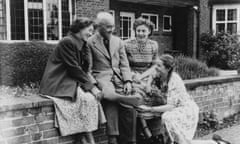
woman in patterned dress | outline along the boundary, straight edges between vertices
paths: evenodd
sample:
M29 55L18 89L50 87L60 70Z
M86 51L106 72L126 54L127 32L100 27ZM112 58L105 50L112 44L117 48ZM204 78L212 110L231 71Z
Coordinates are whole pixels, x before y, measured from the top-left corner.
M125 41L125 48L131 70L133 74L133 80L137 82L141 81L137 78L145 71L151 67L155 62L158 58L158 43L155 41L148 38L152 34L154 26L153 23L148 20L145 19L140 17L140 18L136 19L133 25L133 29L135 33L135 38L132 38ZM125 123L129 123L129 129L125 130L126 135L128 135L129 141L136 142L136 120L137 122L136 116L131 118L132 119L126 118L124 121ZM125 112L123 113L132 112L137 112L133 109L129 108L129 110L127 107L120 110ZM148 123L150 124L154 127L156 120L152 120ZM154 131L158 131L156 127ZM126 137L122 138L123 139L127 139ZM121 135L120 138L121 139Z
M93 23L90 19L86 18L79 18L74 21L70 28L69 34L60 41L49 58L42 79L40 87L40 94L53 100L56 114L55 121L55 126L58 127L62 136L70 135L80 133L86 134L80 143L84 143L87 138L89 143L93 144L95 143L92 135L92 131L94 131L98 128L99 120L105 123L105 118L98 100L100 99L102 95L100 90L96 87L92 77L86 71L84 65L86 66L87 64L84 59L84 51L88 37L92 35L93 29Z
M180 144L193 144L192 139L196 130L198 121L199 108L187 91L183 81L179 75L174 71L174 60L172 56L168 55L162 55L156 65L155 72L147 72L154 77L159 80L158 84L161 89L166 92L167 101L167 105L157 106L152 107L144 105L139 106L139 110L146 112L158 113L162 113L162 120L161 124L164 129L163 138L169 138L164 142L169 141L167 142L171 144L175 143Z

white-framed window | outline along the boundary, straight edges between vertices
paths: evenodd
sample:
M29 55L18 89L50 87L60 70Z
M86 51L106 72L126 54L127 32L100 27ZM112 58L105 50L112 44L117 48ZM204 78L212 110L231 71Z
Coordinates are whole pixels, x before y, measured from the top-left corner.
M214 32L216 33L221 32L227 32L231 34L240 34L240 5L234 4L236 5L214 5L213 8L213 17L212 21L213 23L213 27L212 27Z
M158 21L159 15L158 14L146 13L142 13L141 16L142 17L151 21L154 25L154 31L158 31Z
M171 32L172 30L172 17L169 15L163 15L163 32Z
M6 4L5 0L0 0L0 39L7 39L7 29L6 14Z
M0 41L1 40L27 41L32 40L56 41L60 39L67 34L70 25L72 21L72 0L0 0ZM1 29L4 24L5 21L6 23L5 29L8 36L4 36L5 32ZM2 3L6 6L1 8L1 4ZM1 19L1 13L5 15ZM4 13L1 11L5 11Z
M132 38L130 37L134 37L133 24L133 23L135 19L135 15L134 13L126 12L120 12L120 38L124 40L127 39Z

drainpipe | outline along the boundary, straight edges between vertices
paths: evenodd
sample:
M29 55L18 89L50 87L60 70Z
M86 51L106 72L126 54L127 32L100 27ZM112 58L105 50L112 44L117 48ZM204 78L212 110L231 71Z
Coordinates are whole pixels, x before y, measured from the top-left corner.
M195 17L196 15L196 30L195 28L196 32L196 49L197 50L193 51L193 57L195 58L199 58L200 50L200 9L199 11L200 4L193 6L194 12Z

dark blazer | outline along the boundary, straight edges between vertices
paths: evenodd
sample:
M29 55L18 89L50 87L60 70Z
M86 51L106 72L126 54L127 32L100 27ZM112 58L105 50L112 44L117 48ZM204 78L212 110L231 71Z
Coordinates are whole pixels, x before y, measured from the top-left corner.
M93 88L94 84L94 83L91 79L91 77L84 71L82 66L84 62L83 58L83 54L82 49L87 45L82 40L77 38L74 34L70 34L62 39L58 44L54 51L53 52L50 56L46 66L45 70L40 86L40 92L41 94L53 96L58 97L69 97L73 98L76 94L76 92L78 84L85 90L87 91Z

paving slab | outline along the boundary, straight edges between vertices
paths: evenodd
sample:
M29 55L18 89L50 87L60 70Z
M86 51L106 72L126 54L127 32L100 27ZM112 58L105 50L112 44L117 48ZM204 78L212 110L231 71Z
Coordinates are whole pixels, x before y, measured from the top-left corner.
M240 125L235 125L237 126L231 126L233 127L223 129L215 132L211 134L205 136L200 139L202 139L207 140L212 139L213 134L217 134L221 136L224 139L230 142L232 143L230 144L240 144Z

